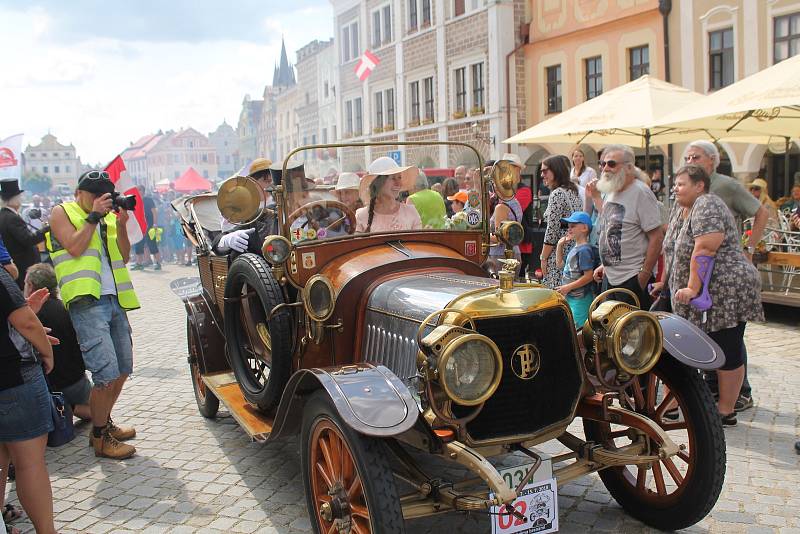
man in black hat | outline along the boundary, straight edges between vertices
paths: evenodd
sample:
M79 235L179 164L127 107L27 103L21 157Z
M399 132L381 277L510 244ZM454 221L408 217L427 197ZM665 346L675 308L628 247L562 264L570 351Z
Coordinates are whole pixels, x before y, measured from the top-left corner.
M45 226L34 233L30 231L28 226L19 213L21 205L21 194L25 191L19 189L19 182L15 180L0 181L0 236L18 269L19 273L16 281L22 290L28 267L40 262L40 255L36 245L44 240L45 233L49 230L49 226Z

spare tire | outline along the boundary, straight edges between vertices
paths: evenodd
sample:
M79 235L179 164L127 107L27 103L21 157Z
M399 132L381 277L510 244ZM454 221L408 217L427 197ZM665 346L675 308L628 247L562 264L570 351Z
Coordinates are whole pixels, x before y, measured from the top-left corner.
M226 279L224 314L226 345L230 362L243 395L247 401L255 405L262 411L267 412L276 407L291 373L291 313L285 308L276 313L267 322L267 315L276 306L284 302L283 294L266 261L256 254L247 253L237 257L232 263Z

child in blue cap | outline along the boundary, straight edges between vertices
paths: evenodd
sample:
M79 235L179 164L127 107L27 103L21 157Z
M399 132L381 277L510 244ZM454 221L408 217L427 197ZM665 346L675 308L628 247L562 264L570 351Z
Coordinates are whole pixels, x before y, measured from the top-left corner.
M556 288L558 292L565 296L572 312L576 328L581 328L588 317L588 310L594 297L593 271L599 264L599 254L596 248L588 243L592 227L591 217L584 211L575 211L567 218L561 218L562 223L568 224L568 233L558 241L556 252L557 267L562 270L562 285ZM575 243L564 260L564 250L569 246L571 242Z

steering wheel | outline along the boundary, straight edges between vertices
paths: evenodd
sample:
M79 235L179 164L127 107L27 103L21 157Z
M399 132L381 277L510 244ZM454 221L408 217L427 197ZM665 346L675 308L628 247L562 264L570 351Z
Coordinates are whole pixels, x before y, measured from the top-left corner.
M285 224L287 228L291 228L291 223L302 215L306 214L318 206L325 208L336 208L345 214L324 228L326 232L337 227L343 223L345 219L349 219L351 224L347 231L348 235L355 233L356 221L355 211L347 205L337 200L323 200L312 202L305 204L288 215Z

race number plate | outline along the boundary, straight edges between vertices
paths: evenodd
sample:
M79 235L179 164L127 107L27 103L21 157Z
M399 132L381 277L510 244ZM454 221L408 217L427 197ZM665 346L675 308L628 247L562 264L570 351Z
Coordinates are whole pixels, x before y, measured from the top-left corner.
M525 517L525 521L508 513L504 508L493 507L491 511L492 534L519 534L546 533L558 531L558 501L556 480L552 475L552 467L549 459L545 459L532 480L523 489L520 496L512 504L516 511ZM532 464L498 470L510 487L516 487L522 480L525 474Z

